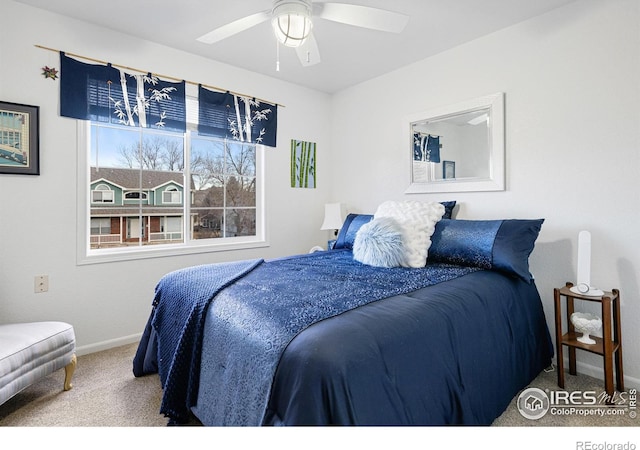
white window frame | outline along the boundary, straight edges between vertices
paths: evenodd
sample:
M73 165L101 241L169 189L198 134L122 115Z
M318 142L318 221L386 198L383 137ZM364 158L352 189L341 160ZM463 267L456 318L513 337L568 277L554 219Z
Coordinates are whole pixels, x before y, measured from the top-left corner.
M161 257L178 256L211 252L261 248L269 246L266 227L265 200L265 146L256 143L256 177L258 181L256 185L256 235L210 239L188 240L181 244L165 244L129 247L91 249L90 244L90 204L89 200L90 190L90 169L89 165L90 133L91 121L77 120L77 148L78 152L77 163L78 184L77 195L77 265L125 261ZM189 168L190 135L188 132L186 141L185 162L185 171ZM190 220L184 220L183 237L191 236ZM191 217L189 201L185 208L185 218Z

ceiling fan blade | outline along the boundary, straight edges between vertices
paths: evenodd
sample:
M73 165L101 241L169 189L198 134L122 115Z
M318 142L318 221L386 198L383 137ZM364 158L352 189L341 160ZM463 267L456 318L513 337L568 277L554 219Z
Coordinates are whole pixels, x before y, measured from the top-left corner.
M233 21L197 38L198 41L208 44L212 44L253 27L271 18L271 12L270 10L264 11Z
M302 45L296 48L296 52L300 61L303 66L309 66L314 65L320 63L320 57L318 45L312 32L311 32Z
M340 3L313 3L315 15L321 18L337 22L376 30L397 33L402 32L409 20L409 16L403 14L365 6Z

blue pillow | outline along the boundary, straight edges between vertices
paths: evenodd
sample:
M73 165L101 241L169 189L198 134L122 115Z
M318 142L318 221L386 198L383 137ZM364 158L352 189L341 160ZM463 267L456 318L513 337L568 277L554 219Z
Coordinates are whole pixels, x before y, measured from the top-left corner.
M440 202L445 208L445 212L443 216L442 215L442 219L452 219L452 216L453 210L456 204L456 201L448 201L444 202Z
M333 248L338 249L346 248L347 249L353 249L353 245L357 232L361 226L369 222L373 219L373 215L361 214L348 214L341 228Z
M521 219L493 220L445 220L438 221L431 239L431 244L428 255L428 262L441 262L496 270L514 276L521 277L526 283L534 279L529 270L528 259L533 249L544 219L525 220Z
M392 218L388 217L381 217L364 224L359 229L356 235L353 245L353 257L355 260L368 265L387 268L404 266L405 260L405 254L403 240L403 230L400 224Z
M341 248L353 249L353 245L356 234L359 228L366 223L370 222L373 218L373 214L356 214L352 213L347 216L344 222L334 245L333 249L343 249ZM442 218L445 219L451 219L452 213L457 201L440 202L445 208L445 212Z

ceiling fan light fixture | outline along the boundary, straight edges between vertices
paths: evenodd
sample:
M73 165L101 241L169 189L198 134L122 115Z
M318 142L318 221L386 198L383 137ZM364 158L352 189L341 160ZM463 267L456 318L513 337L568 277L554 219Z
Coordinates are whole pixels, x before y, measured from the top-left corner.
M301 46L309 35L312 27L311 14L311 3L306 0L280 0L275 2L272 12L272 25L275 35L279 42L288 47L297 47Z

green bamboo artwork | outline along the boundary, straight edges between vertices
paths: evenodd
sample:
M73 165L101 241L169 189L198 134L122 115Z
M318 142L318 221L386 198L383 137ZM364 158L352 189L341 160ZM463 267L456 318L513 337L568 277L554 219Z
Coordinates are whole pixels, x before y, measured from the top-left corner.
M296 140L291 140L291 187L296 188L316 188L316 143Z

